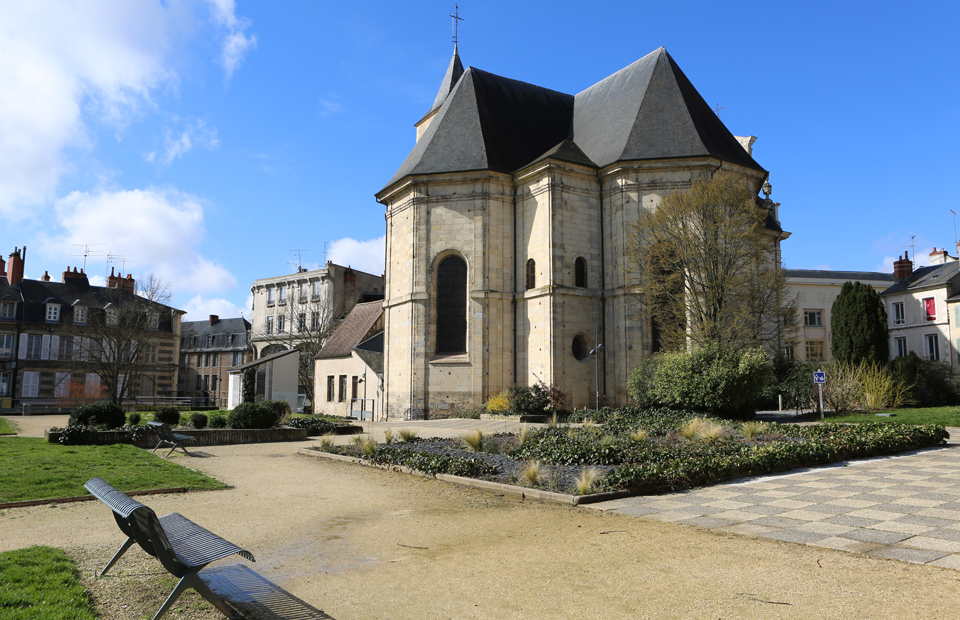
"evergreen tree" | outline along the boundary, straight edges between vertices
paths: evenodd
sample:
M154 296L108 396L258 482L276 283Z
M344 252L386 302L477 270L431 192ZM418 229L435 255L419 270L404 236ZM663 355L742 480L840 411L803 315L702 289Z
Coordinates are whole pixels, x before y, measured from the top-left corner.
M860 282L845 282L831 309L832 351L834 359L843 364L858 364L863 361L886 365L889 355L887 316L881 297L871 286Z

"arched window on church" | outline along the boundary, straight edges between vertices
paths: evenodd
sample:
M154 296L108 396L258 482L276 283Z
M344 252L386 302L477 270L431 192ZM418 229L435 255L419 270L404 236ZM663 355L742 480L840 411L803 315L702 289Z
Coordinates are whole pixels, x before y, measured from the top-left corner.
M575 262L575 286L578 288L587 288L587 268L585 259L582 257L578 257Z
M531 258L527 261L526 266L526 272L525 289L528 290L532 289L536 287L536 265L535 260Z
M466 352L467 309L467 267L465 261L457 256L449 256L441 261L438 267L437 322L437 345L436 352L445 354Z

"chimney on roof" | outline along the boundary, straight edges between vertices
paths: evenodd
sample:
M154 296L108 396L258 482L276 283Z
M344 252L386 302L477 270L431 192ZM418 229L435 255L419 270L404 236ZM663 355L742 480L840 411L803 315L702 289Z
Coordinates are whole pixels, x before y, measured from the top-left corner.
M5 259L1 256L0 257L0 275L6 275L6 263Z
M41 280L45 282L49 282L51 279L51 277L46 269L44 274L41 278Z
M905 251L904 256L899 258L900 259L894 262L894 276L895 282L900 282L909 278L912 274L913 268L913 264L908 255L909 253Z
M26 248L25 245L21 254L20 248L16 248L9 256L7 267L7 278L10 286L18 286L23 277Z
M950 262L951 258L948 253L945 249L937 250L935 246L930 254L930 266L944 264Z
M214 315L213 314L209 315L209 325L211 326L217 324L220 320L218 315Z
M131 294L135 294L135 281L132 277L132 274L128 274L126 278L118 277L119 281L119 288Z
M82 269L78 270L75 266L71 272L69 265L66 270L62 274L62 282L67 283L70 279L77 281L82 278L82 282L86 283L87 277L85 273Z

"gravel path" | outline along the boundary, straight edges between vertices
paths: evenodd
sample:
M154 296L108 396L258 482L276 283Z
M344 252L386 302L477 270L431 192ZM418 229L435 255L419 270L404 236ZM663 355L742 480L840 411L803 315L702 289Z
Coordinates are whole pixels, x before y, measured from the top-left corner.
M197 458L170 457L235 486L229 490L150 497L146 502L160 514L177 511L254 552L258 560L251 568L339 620L379 618L724 618L953 618L960 601L960 572L766 539L760 539L582 508L516 501L426 478L295 455L297 449L315 442L204 447ZM117 564L115 577L93 581L92 570L105 563L123 540L107 509L96 502L0 511L0 551L41 543L65 548L81 559L81 566L103 618L129 620L152 613L173 584L144 553L133 549ZM172 618L218 618L209 606L191 596Z

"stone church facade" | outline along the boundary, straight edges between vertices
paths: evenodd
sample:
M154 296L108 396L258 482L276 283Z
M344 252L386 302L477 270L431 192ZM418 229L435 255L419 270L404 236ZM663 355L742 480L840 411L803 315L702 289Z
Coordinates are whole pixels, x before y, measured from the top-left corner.
M555 383L571 395L572 407L594 406L598 391L601 405L628 405L627 379L632 369L655 348L655 339L634 295L624 259L628 235L641 210L655 208L664 193L684 189L722 169L743 176L757 193L768 174L750 155L752 140L731 135L663 47L574 96L498 76L470 67L464 70L456 49L432 109L417 124L417 142L399 170L376 197L386 208L387 241L385 315L385 412L390 419L427 416L452 409L477 407L512 384ZM784 236L772 205L767 222L777 245ZM590 354L602 342L603 350L595 356Z

